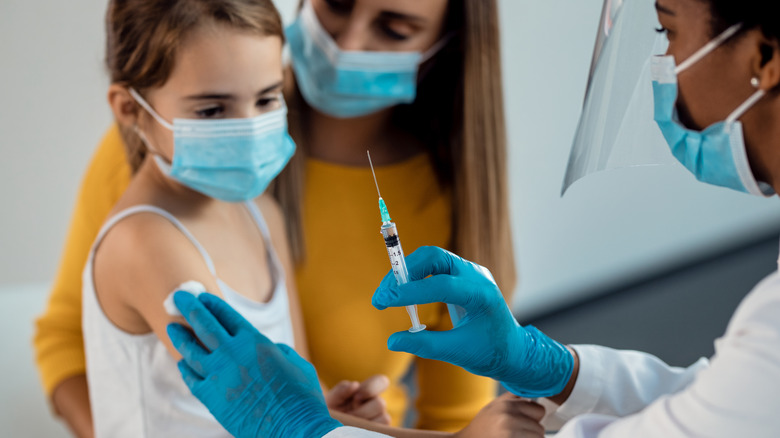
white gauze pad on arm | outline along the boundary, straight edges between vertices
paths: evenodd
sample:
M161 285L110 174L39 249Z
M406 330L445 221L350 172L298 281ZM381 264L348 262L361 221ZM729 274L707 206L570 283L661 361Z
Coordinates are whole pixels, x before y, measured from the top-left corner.
M167 313L172 316L182 316L182 315L174 303L173 298L174 293L180 290L188 292L196 296L196 297L202 293L207 292L203 284L197 281L188 281L179 285L172 291L170 293L164 301L163 305Z

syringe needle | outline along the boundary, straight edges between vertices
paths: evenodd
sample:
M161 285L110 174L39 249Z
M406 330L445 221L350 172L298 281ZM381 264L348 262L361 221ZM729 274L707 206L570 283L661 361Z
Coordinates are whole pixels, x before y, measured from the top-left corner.
M381 193L380 193L376 177L373 166L370 156L370 152L367 150L367 154L370 165L372 172L373 177L375 181L375 183L379 197L380 199L381 197Z

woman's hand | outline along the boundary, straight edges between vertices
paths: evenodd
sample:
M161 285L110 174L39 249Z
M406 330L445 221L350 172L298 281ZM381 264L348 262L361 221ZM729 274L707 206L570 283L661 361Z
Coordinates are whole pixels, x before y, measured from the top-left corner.
M530 438L545 437L544 427L539 424L545 413L544 407L536 403L516 396L510 393L505 393L483 408L471 422L462 430L453 436L457 438L484 437L498 438L503 437Z
M389 387L389 378L384 375L375 375L362 382L343 380L325 394L326 403L329 409L348 414L384 425L389 425L391 420L386 408L386 402L379 395Z
M79 438L94 438L94 433L86 374L81 374L63 380L54 390L52 398L53 404L56 411L66 423L74 435Z

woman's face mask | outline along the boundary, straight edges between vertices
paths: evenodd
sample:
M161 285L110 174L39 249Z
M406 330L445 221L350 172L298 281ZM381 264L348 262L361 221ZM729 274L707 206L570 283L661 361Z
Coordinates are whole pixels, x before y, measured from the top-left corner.
M770 186L756 181L750 168L745 147L742 125L738 119L766 94L763 90L758 90L738 107L723 121L714 124L701 131L691 130L681 123L676 106L678 95L678 75L684 72L736 34L742 26L738 24L731 27L697 51L677 67L673 56L659 56L652 60L651 69L653 84L655 119L676 159L701 181L709 184L726 187L756 195L768 196L774 193Z
M322 113L339 118L351 118L371 114L398 104L413 102L415 100L419 66L438 52L447 43L447 36L425 52L351 51L342 50L324 28L317 17L310 0L306 0L296 20L286 30L297 85L307 103Z
M158 149L151 145L145 135L136 126L136 131L153 154L156 163L163 173L184 185L207 196L229 202L247 201L261 195L270 183L282 170L295 152L295 144L287 132L287 110L284 104L279 108L252 118L203 120L197 119L174 119L172 124L164 119L134 90L130 89L130 94L160 125L173 132L174 152L170 163L161 157Z

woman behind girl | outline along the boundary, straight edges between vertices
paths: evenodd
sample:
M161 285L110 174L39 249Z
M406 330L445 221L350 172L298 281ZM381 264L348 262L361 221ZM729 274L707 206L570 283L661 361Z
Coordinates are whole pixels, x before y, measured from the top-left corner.
M490 0L428 0L421 2L389 0L303 0L298 16L286 31L295 81L286 93L290 107L290 131L300 148L273 189L288 218L296 264L296 274L312 360L326 386L344 379L359 380L377 372L388 375L392 385L383 395L395 425L403 419L411 398L400 381L413 366L418 390L415 403L419 428L452 431L460 428L496 395L495 383L448 364L387 351L386 340L390 333L408 328L409 320L403 308L378 313L367 299L389 267L386 251L378 231L380 224L376 190L364 151L370 149L379 186L400 232L406 253L425 245L442 245L489 267L502 289L510 294L516 282L508 211L505 162L507 158L499 54L500 50L496 4ZM419 306L420 319L432 331L452 327L444 304Z
M431 0L424 2L400 2L396 0L305 0L297 22L288 31L299 47L336 46L348 59L354 51L376 53L401 52L407 55L382 65L404 70L410 78L402 101L383 99L367 113L342 113L341 108L355 106L354 100L376 100L371 88L344 93L331 93L319 100L311 85L324 76L312 64L308 77L304 71L312 58L292 49L291 59L296 71L286 89L291 134L298 145L297 153L271 189L285 214L311 356L326 387L343 380L359 381L379 372L388 375L392 386L383 396L395 425L402 421L409 402L401 380L409 368L416 367L418 427L454 431L464 426L495 393L495 383L446 364L387 351L385 341L389 334L409 327L404 310L377 312L367 298L390 266L378 231L379 219L372 176L366 165L365 150L370 147L382 192L401 231L407 254L423 244L449 248L491 269L503 292L514 289L515 273L506 195L506 152L497 14L495 0ZM91 430L81 339L80 273L97 230L128 184L130 172L117 128L111 128L97 152L82 185L63 259L47 311L37 322L36 349L45 388L58 412L84 437ZM432 305L419 308L424 323L434 330L449 326L445 306ZM130 163L140 163L146 154L139 142L127 145ZM410 67L409 54L419 53L418 63Z

